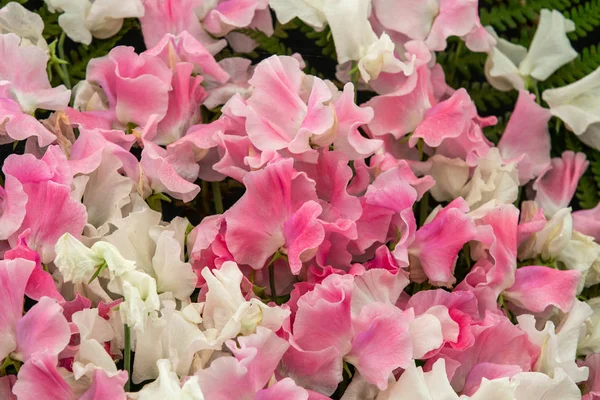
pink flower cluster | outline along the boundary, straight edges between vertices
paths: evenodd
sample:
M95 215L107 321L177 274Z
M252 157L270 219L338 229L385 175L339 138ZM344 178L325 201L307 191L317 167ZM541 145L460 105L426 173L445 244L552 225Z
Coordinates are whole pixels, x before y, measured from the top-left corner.
M87 77L70 92L64 87L52 88L46 74L47 52L12 33L0 34L0 70L0 143L25 140L25 154L12 154L3 162L0 197L0 398L21 400L186 399L319 400L334 395L345 400L445 399L600 400L600 301L577 299L584 289L600 283L600 209L572 212L570 205L578 182L589 164L584 154L568 152L551 159L548 123L553 115L523 88L497 147L484 136L484 128L497 124L496 117L481 117L467 91L450 89L432 52L444 50L448 36L460 36L473 50L492 52L497 39L480 25L474 0L426 0L422 9L410 2L342 0L374 36L373 42L357 47L367 36L341 38L337 10L342 1L272 0L270 5L282 21L298 16L314 27L330 24L339 53L359 51L338 73L352 81L342 85L304 73L301 56L271 56L253 65L245 58L213 58L227 44L248 49L255 45L235 31L246 26L273 33L268 0L164 1L144 0L141 23L147 50L140 54L122 45L88 64ZM195 228L182 216L167 221L157 205L161 199L200 208L201 181L212 182L215 195L224 179L244 189L243 195L223 212L205 217ZM358 76L376 95L362 105L354 101ZM47 120L35 119L36 109L54 111ZM212 122L202 116L201 107L219 113Z

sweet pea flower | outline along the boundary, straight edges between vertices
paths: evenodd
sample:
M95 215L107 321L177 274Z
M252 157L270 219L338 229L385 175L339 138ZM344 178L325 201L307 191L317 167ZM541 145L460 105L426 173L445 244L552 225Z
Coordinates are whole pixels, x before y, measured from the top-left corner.
M166 398L176 400L205 400L198 384L198 378L195 376L190 377L181 385L179 377L175 373L169 360L163 359L156 362L159 372L158 379L146 385L137 393L133 395L135 399L142 400L161 400Z
M34 262L19 258L17 259L0 261L0 292L5 302L0 318L2 324L0 335L3 339L0 348L0 358L3 359L9 356L17 360L25 362L39 354L46 354L56 362L58 355L69 343L71 332L67 321L62 314L62 307L54 300L48 297L42 297L23 317L24 292L30 276L35 266Z
M446 41L448 37L453 36L463 37L466 41L468 48L474 51L485 51L496 42L484 31L479 20L477 10L478 2L471 0L429 0L420 2L416 4L406 0L396 2L389 0L374 0L373 5L377 19L385 28L405 35L412 39L421 40L433 51L443 51L446 47Z
M100 269L100 273L106 267L112 279L124 273L135 269L135 262L125 259L119 252L117 248L109 243L101 241L97 242L90 248L87 247L69 233L65 233L57 242L55 249L57 254L55 260L55 264L63 275L65 280L77 283L87 283L94 274Z
M49 131L32 115L36 109L59 110L67 107L71 93L62 85L55 88L51 87L46 71L46 66L49 57L46 51L38 47L22 43L22 39L13 33L6 34L0 34L0 55L5 59L11 59L15 62L3 65L0 69L0 80L2 80L2 88L0 92L0 115L3 127L0 131L0 142L6 143L15 140L22 140L32 136L36 137L39 145L42 147L49 146L57 137Z
M10 155L4 162L3 171L9 183L9 176L19 181L27 198L26 202L21 203L19 207L25 209L25 215L18 229L8 238L8 242L14 247L18 244L20 235L27 233L27 245L39 254L42 263L50 263L55 257L54 245L65 232L79 237L85 225L87 217L85 207L80 203L70 197L72 177L66 158L58 146L51 146L40 160L30 154L18 155ZM13 212L10 208L6 208L5 212ZM7 204L11 205L9 197Z
M368 19L370 11L370 0L330 0L318 2L310 1L276 0L269 3L276 13L280 22L287 23L296 16L319 30L323 29L326 22L329 26L336 46L337 58L339 65L352 61L357 62L357 67L363 80L367 83L372 79L377 79L380 73L397 73L402 72L406 75L412 74L412 66L401 61L394 54L395 46L388 34L384 33L378 38L373 29ZM347 20L353 20L354 24L348 24Z
M551 377L555 375L557 370L561 370L576 383L584 381L588 378L588 371L586 367L581 367L576 364L577 345L580 334L585 322L593 313L591 306L576 299L572 308L561 320L559 325L555 325L553 321L547 321L542 330L538 330L535 325L536 321L534 316L530 314L518 316L519 327L526 332L530 341L541 349L541 353L533 366L533 370L544 373Z
M143 0L144 15L140 19L144 41L147 48L151 48L160 42L166 34L170 34L177 35L186 31L194 38L210 51L211 54L215 54L222 50L227 44L225 40L217 40L213 38L205 31L200 22L198 13L206 13L204 9L205 5L203 1L199 0Z
M544 81L558 69L575 58L577 54L570 43L566 34L575 30L575 25L571 20L567 19L557 10L541 9L539 24L529 49L498 38L492 28L487 28L497 40L497 45L489 53L485 68L486 76L491 85L498 90L507 91L514 89L519 90L526 88L531 84L530 80Z
M120 315L123 323L143 334L149 314L159 309L160 303L158 296L156 284L156 280L147 274L136 270L125 272L109 282L108 289L115 293L122 295L124 300L119 306Z
M44 50L48 49L47 43L42 34L44 27L44 22L39 15L27 9L17 2L8 2L0 11L0 33L4 34L9 33L14 33L21 38L21 44L29 43Z
M77 0L73 1L65 0L44 0L50 12L63 12L58 18L59 24L72 41L88 45L92 42L92 38L105 39L114 35L122 28L124 18L135 18L144 16L144 8L142 4L142 0L127 0L123 2L117 2L113 0L101 0L97 1L87 0Z
M593 298L585 302L591 309L593 313L585 323L584 334L580 336L577 346L577 355L591 355L595 353L599 353L600 347L600 298ZM590 377L591 379L594 371L590 371Z
M569 130L573 132L586 144L596 149L600 149L600 136L599 132L600 124L600 113L597 107L599 99L598 94L600 86L600 67L593 72L580 80L568 85L559 88L549 89L543 92L542 97L550 107L550 113L563 121Z
M584 153L575 153L571 151L565 151L560 158L555 158L551 160L551 168L536 180L533 187L536 192L535 200L544 211L545 216L550 217L563 208L568 207L575 193L579 180L586 170L589 164Z
M519 175L519 184L523 185L545 172L551 162L550 157L550 137L548 125L552 113L535 102L535 96L521 89L515 108L498 144L498 149L505 162L516 162Z

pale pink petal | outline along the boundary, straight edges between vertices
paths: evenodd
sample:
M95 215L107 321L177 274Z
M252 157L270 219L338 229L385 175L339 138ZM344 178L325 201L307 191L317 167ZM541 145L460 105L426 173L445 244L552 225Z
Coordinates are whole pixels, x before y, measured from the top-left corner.
M39 354L45 352L46 356L51 356L55 357L68 345L71 335L71 331L68 323L62 312L62 307L56 303L56 301L47 297L43 297L35 306L31 308L17 324L16 328L17 340L18 344L17 351L22 356L25 361Z
M407 316L399 309L391 304L379 303L373 303L363 308L359 316L353 323L354 329L357 333L352 340L352 350L345 356L346 360L355 366L360 373L367 381L376 385L383 391L387 388L389 375L397 368L406 368L411 361L413 353L411 337L409 330L409 323L413 316Z
M55 299L59 304L66 301L59 292L53 279L49 272L45 271L42 267L40 258L38 254L27 246L26 239L29 232L25 232L18 238L18 245L4 254L4 258L7 260L20 258L35 262L35 267L30 276L25 289L25 293L30 299L39 300L44 296Z
M0 358L4 359L17 348L16 325L22 315L25 289L31 273L35 267L35 263L31 261L22 259L17 259L13 260L4 260L0 261L0 298L2 298L2 305L0 313Z
M52 88L45 68L49 57L46 51L36 46L20 46L21 38L13 33L0 35L0 58L6 60L10 59L11 63L4 63L0 68L1 93L0 97L15 100L21 107L24 113L31 114L37 109L57 110L64 109L68 104L70 97L70 91L63 86Z
M267 5L267 1L263 0L228 0L219 2L215 8L209 12L203 21L205 28L214 35L219 36L224 36L232 30L238 28L248 27L251 23L257 11L266 9Z
M588 367L589 371L589 376L584 385L585 391L589 396L589 400L597 400L598 397L600 397L600 353L594 353L587 356L583 364L584 366Z
M142 31L145 43L147 48L151 48L157 44L168 33L176 35L186 31L206 47L213 54L217 53L227 44L224 40L218 41L210 37L204 30L195 11L198 8L204 6L202 0L144 0L145 15L140 19L142 26Z
M156 192L163 192L183 201L188 202L192 201L200 191L200 187L193 183L197 177L199 167L195 161L193 152L185 152L188 154L179 154L184 148L176 148L172 151L166 150L159 146L151 142L146 142L140 163L144 173L149 178L151 188Z
M341 96L335 101L335 105L337 122L337 132L336 137L333 143L335 150L340 151L348 156L349 159L354 160L362 159L369 156L382 147L382 140L365 138L358 129L360 126L365 125L372 121L374 113L372 108L368 107L360 107L355 104L354 99L354 87L350 84L346 84Z
M521 90L515 108L498 145L502 157L506 162L517 161L520 185L523 185L543 172L550 164L550 137L548 123L551 117L550 111L543 108L535 102L535 97L527 91Z
M95 369L92 383L88 390L78 399L81 400L126 400L127 398L124 390L124 386L127 381L127 371L121 371L117 374L111 377L103 369Z
M319 204L313 201L308 201L299 208L284 224L283 229L283 233L285 240L285 247L288 252L288 259L292 273L298 274L302 266L302 262L310 259L318 246L322 243L325 236L323 225L317 219L323 210Z
M0 209L2 209L0 216L0 240L5 240L18 230L22 223L26 212L26 205L28 198L27 194L24 192L23 187L19 180L5 172L5 177L4 188L0 187Z
M551 169L537 179L532 187L536 190L536 196L535 200L544 211L546 216L552 216L559 210L568 206L576 190L579 180L587 168L589 164L584 153L575 153L571 151L565 151L560 158L553 158L551 161Z
M376 96L363 105L374 109L374 116L372 121L368 125L370 130L376 137L391 133L395 139L399 139L403 137L407 134L414 131L425 116L426 111L436 103L430 81L430 71L425 67L419 69L417 83L413 90L408 93L394 94L382 96Z
M45 147L52 143L56 140L56 136L46 128L34 117L23 112L18 104L14 101L10 99L0 99L0 121L2 121L2 127L0 134L6 134L10 138L16 141L24 140L33 136L37 137L37 142L40 147ZM4 139L0 139L1 144L7 141Z
M466 395L472 396L479 388L483 378L490 380L498 379L506 377L511 377L523 370L517 365L506 365L484 362L483 363L477 364L469 373L466 379L463 393Z
M516 270L514 286L504 291L505 298L519 307L534 313L539 313L544 311L549 306L555 306L564 312L568 312L571 308L576 297L577 289L581 274L578 270L558 270L543 266L524 266Z
M446 39L451 36L464 36L471 32L479 21L478 14L478 0L439 0L440 7L438 16L436 16L426 41L426 43L431 50L437 51L441 51L445 49L447 44Z
M19 400L38 400L42 399L49 400L76 400L77 398L71 388L60 374L57 368L55 357L49 354L44 353L34 357L28 361L21 367L18 375L18 379L13 388L13 392Z
M309 400L309 393L304 389L296 385L296 384L291 378L285 378L267 389L262 390L257 393L254 400L278 400L282 399L291 400Z
M343 363L342 356L335 347L330 347L320 350L311 351L298 348L292 341L288 350L283 357L277 371L279 375L291 378L301 387L329 395L334 393L338 385L342 380L342 369Z
M573 221L573 225L575 230L583 234L594 237L597 242L600 242L600 204L592 209L587 210L583 210L577 211L572 213Z

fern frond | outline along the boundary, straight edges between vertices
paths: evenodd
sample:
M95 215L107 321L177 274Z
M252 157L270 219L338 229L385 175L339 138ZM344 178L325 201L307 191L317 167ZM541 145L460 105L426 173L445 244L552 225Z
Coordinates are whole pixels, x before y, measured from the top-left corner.
M480 18L482 25L492 25L498 32L503 32L509 29L515 29L522 25L535 21L538 17L535 9L530 6L524 6L520 1L510 0L493 6L489 9L483 8L480 11Z
M598 191L595 182L594 178L591 174L587 173L580 179L577 187L576 196L579 201L579 204L582 209L590 209L595 207L598 203L600 199L598 195Z
M307 38L313 40L316 45L322 49L322 54L335 60L337 59L337 55L334 41L333 40L330 28L331 27L327 26L321 31L316 31L315 29L298 19L299 23L300 29L304 34Z
M571 40L575 40L579 38L583 38L592 32L597 28L600 27L600 0L587 0L584 4L574 7L569 10L565 11L565 16L570 19L575 23L576 29L575 31L570 33L569 36Z
M486 82L473 82L463 81L460 86L466 88L472 99L475 103L478 110L485 113L490 108L502 108L508 105L514 105L517 97L516 92L502 92L495 89Z
M235 31L242 33L247 36L253 40L257 43L259 49L266 52L270 54L279 55L293 55L293 50L285 45L281 40L281 38L275 35L269 36L265 33L259 30L248 28L242 28Z

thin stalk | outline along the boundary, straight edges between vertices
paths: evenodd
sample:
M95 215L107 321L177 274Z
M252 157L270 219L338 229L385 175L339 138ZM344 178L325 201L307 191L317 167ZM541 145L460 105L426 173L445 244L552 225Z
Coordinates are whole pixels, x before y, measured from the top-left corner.
M64 43L66 36L65 32L62 32L58 44L58 48L59 58L65 61L66 61L64 49ZM70 78L66 64L61 64L60 67L63 72L65 79L63 79L63 75L61 75L61 78L65 84L65 86L69 89L71 89L72 85L71 84Z
M428 215L429 204L429 192L426 192L423 196L420 203L420 219L419 217L420 226L423 226Z
M128 392L130 391L131 375L131 348L130 327L126 324L124 324L124 340L125 344L124 353L124 368L128 374L128 379L125 385L125 391Z
M212 182L211 185L212 185L213 197L215 205L215 209L217 214L223 214L224 210L222 199L221 191L219 182Z

